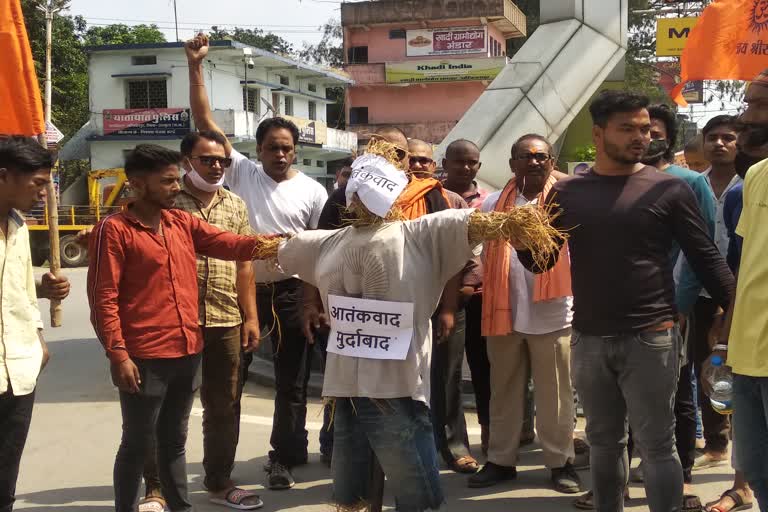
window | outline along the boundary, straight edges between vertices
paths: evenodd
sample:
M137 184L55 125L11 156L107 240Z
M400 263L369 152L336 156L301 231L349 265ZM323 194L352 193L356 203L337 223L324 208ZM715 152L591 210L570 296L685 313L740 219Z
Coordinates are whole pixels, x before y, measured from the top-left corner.
M316 120L317 118L317 110L316 103L312 101L308 101L308 116L310 120Z
M325 162L323 161L317 160L316 162L316 166L320 168L326 167L325 166Z
M356 47L350 47L348 50L348 61L350 64L361 63L368 63L368 46L358 46Z
M406 39L406 31L403 29L394 29L389 31L389 39Z
M259 115L260 111L259 93L257 89L243 88L243 109L248 112L253 112Z
M308 83L307 88L309 92L317 92L317 87L315 83Z
M165 80L136 80L128 82L128 89L127 108L131 109L146 108L168 108L167 97L167 89Z
M312 164L312 160L310 159L303 159L302 164L302 165L307 166L311 166Z
M285 96L284 98L285 106L284 111L285 115L292 116L294 115L293 102L293 97L291 96Z
M132 56L131 61L132 65L136 66L149 65L153 65L157 64L157 56Z
M278 75L279 77L279 83L286 86L290 85L290 81L288 76L284 75Z
M368 107L351 107L349 113L350 111L350 124L368 124Z

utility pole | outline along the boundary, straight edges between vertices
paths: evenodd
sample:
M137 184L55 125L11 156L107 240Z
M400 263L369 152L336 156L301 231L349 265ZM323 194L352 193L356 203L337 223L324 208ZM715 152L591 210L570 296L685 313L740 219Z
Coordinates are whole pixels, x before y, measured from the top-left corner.
M176 0L173 0L174 12L175 25L175 29L176 37L177 41L180 41L179 36L178 26L177 9L177 5Z
M42 0L43 4L37 7L45 13L46 23L46 57L44 91L44 112L46 127L51 123L52 79L52 29L53 17L66 6L67 1L57 0ZM52 179L47 186L46 195L50 250L49 261L50 272L57 276L59 275L61 266L60 261L59 227L58 222L58 204L55 186ZM51 326L56 327L61 326L62 307L59 300L50 300ZM47 148L47 140L45 132L40 139L42 145Z

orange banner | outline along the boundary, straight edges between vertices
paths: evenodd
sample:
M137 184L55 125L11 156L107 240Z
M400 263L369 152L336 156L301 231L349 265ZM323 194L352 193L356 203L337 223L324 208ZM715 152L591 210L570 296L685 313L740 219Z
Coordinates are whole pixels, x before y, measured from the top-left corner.
M0 134L33 136L45 133L45 126L40 91L21 7L20 0L1 0L0 5L0 74Z
M681 82L673 89L671 96L676 103L682 106L688 105L681 93L685 82L696 80L750 80L768 66L768 0L716 0L705 8L698 22L691 31L681 57Z

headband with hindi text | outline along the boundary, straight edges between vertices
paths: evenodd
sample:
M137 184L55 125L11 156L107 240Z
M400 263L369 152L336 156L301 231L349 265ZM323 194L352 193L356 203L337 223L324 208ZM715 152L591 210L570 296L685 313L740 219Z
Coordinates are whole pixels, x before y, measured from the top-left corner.
M382 218L386 216L401 193L408 183L407 175L399 170L391 163L382 156L365 154L355 159L352 165L352 171L346 187L346 201L349 206L355 193L365 207L374 214Z

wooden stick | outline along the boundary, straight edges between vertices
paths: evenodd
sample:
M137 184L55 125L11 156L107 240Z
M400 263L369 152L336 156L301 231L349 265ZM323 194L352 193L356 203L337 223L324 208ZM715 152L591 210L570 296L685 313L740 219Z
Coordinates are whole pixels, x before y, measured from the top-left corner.
M53 171L52 173L51 180L48 184L46 190L47 218L49 237L50 250L49 261L50 271L54 276L59 277L61 268L60 255L58 209L55 186L53 182ZM62 324L62 312L61 301L50 299L50 318L52 327L60 327ZM47 148L47 143L45 133L39 137L40 143Z

